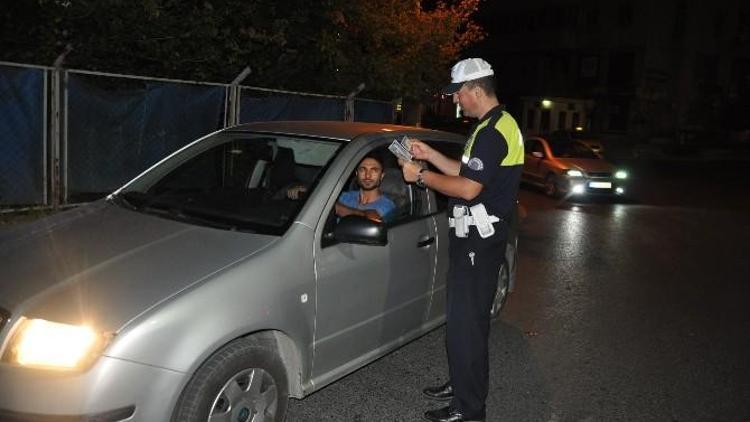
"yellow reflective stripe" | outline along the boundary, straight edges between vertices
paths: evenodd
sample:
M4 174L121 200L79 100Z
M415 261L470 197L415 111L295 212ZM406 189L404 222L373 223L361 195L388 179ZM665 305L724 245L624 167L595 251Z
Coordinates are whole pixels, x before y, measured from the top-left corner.
M479 131L484 128L488 125L491 117L478 124L474 131L468 140L464 148L462 160L465 164L469 159L471 157L471 153L476 136Z
M524 154L523 137L515 119L509 113L503 113L502 117L497 122L495 125L496 130L502 134L507 144L508 153L501 163L500 166L511 166L524 164Z

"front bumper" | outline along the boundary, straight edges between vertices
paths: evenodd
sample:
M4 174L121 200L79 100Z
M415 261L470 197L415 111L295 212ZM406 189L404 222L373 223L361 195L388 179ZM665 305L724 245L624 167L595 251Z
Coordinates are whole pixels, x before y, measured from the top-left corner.
M625 184L622 179L606 178L572 177L574 178L568 178L565 188L565 193L572 195L622 195L626 193Z
M0 364L0 420L16 422L138 422L168 421L171 417L172 409L187 378L187 374L108 357L101 357L91 369L83 373L70 373L32 369Z
M7 422L112 422L131 421L135 411L135 406L129 407L92 415L64 415L52 416L36 414L20 413L8 411L0 409L0 421Z

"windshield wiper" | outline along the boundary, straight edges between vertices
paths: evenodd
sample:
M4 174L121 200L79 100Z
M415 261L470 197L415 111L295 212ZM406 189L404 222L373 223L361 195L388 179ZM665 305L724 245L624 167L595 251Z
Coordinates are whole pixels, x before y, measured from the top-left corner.
M132 195L136 193L143 195L139 192L124 192L122 193L112 194L109 199L112 202L127 209L136 211L139 209L139 205L144 201L139 200L138 195Z
M230 222L221 221L214 218L206 218L187 212L183 209L175 207L171 207L164 204L150 204L142 207L140 211L154 215L165 217L174 220L187 223L233 231L238 229L237 225Z

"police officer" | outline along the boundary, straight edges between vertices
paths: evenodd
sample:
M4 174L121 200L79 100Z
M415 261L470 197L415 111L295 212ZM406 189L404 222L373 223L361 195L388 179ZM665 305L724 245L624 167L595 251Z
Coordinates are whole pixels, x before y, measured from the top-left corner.
M428 161L439 171L426 170L412 162L401 163L405 180L433 189L449 196L449 223L452 228L449 249L450 260L447 285L447 321L446 342L449 366L449 380L443 385L427 388L422 392L431 399L450 401L448 406L425 412L425 419L436 422L485 421L486 415L485 404L488 391L488 339L490 320L490 311L507 242L508 228L506 223L515 206L523 163L523 140L516 121L500 107L495 91L494 71L487 62L477 57L459 61L451 70L452 83L443 89L443 93L451 95L466 116L478 118L465 145L461 161L452 160L419 140L411 140L411 151L415 158Z

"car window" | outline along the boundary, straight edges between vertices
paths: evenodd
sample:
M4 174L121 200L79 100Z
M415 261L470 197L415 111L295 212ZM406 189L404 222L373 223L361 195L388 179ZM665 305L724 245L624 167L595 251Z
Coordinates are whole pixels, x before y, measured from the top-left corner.
M557 143L551 143L550 146L554 156L562 158L598 159L598 157L589 147L579 142L559 142Z
M395 209L382 220L387 227L397 226L429 214L429 209L426 191L404 181L400 167L395 156L384 145L358 155L355 161L358 163L363 157L372 152L377 155L383 160L384 176L380 186L382 193L395 203ZM324 231L323 242L324 247L334 244L332 233L339 218L335 214L335 209L331 209L328 215ZM355 191L359 189L355 171L356 167L353 162L352 171L344 185L343 190L336 192L337 198L347 191Z
M544 149L543 148L542 143L535 139L527 139L525 142L525 152L526 154L530 154L534 152L539 152L544 153Z
M309 191L313 190L319 177L343 145L340 141L280 136L237 134L229 137L225 135L206 139L168 159L118 193L119 203L138 211L193 224L206 225L234 230L243 230L269 234L282 234L295 218L305 201L306 195L292 200L287 195L288 188L296 184L306 185Z

